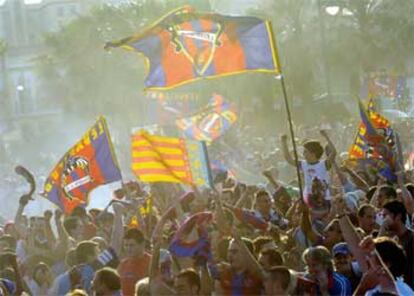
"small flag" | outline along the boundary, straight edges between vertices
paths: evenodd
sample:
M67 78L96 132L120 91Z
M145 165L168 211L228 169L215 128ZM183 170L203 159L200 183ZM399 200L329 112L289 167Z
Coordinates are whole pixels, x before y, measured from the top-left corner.
M355 140L349 151L349 159L360 167L374 169L385 178L390 181L396 181L395 168L396 155L395 150L394 132L388 120L380 114L374 110L372 101L370 101L368 105L368 110L365 110L365 108L361 102L359 102L361 121Z
M147 89L163 89L175 87L199 79L241 73L249 71L255 71L278 74L280 70L277 61L276 51L272 37L271 27L270 23L254 17L227 16L214 13L197 13L193 8L186 6L171 12L145 31L135 36L125 38L119 41L107 43L105 48L118 47L141 53L147 58L149 71L145 83Z
M95 188L100 185L121 180L121 174L113 151L108 129L104 118L100 117L97 121L84 135L61 159L50 174L45 183L43 195L52 202L68 214L77 206L86 206L88 203L88 194Z
M220 137L237 121L237 113L234 104L225 102L222 96L214 94L207 106L193 116L179 119L176 120L177 127L181 129L187 137L192 139L209 142Z
M168 182L189 184L212 187L211 176L206 147L204 142L188 140L180 138L174 138L151 135L144 131L141 131L136 134L132 135L132 170L141 181L146 182Z
M207 229L207 225L212 223L213 219L213 216L211 212L201 212L193 215L186 220L180 227L177 231L175 236L170 244L169 249L172 254L179 257L187 257L202 256L209 257L211 256L210 247L210 240ZM187 240L185 236L189 234L194 228L197 232L197 239Z

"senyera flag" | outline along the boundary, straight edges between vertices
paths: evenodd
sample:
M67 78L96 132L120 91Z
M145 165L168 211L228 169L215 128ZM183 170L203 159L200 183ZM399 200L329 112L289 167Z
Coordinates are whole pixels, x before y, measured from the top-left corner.
M180 118L176 120L177 127L182 130L186 137L196 140L210 142L222 136L237 120L237 112L234 104L226 102L221 95L214 94L207 105L201 110L192 116Z
M252 71L272 73L278 74L280 68L277 61L277 54L270 23L255 17L221 15L214 13L196 12L192 7L183 7L169 13L153 25L139 34L106 44L105 48L120 47L143 54L146 58L148 69L145 85L147 89L167 89L202 78L208 78Z
M146 182L168 182L202 186L212 187L212 183L210 170L206 146L204 142L188 140L181 138L164 137L150 134L142 130L137 133L132 135L132 170L141 181Z
M63 156L47 178L42 195L62 209L65 213L69 214L76 206L86 206L88 203L88 195L97 186L121 180L121 174L113 149L108 129L104 117L100 117L96 122L70 150Z

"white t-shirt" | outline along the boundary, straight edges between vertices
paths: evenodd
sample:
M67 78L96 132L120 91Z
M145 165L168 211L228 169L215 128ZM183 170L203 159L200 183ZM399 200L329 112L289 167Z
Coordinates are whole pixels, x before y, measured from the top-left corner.
M312 184L314 179L317 178L327 185L327 189L325 195L325 199L328 200L331 198L329 189L330 181L329 173L326 167L326 160L322 160L314 164L310 164L304 160L300 162L301 167L304 177L304 193L305 199L312 191Z
M404 282L402 278L399 277L395 282L395 285L397 289L398 295L403 296L414 296L414 291ZM382 291L381 290L381 286L376 286L376 287L370 290L366 291L365 296L370 296L375 295L374 293Z

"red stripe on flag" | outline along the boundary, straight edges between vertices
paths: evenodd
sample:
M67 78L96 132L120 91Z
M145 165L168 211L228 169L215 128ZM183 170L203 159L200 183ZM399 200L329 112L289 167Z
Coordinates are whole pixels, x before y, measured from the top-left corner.
M175 177L174 173L181 172L187 173L187 169L186 171L185 168L180 170L174 170L159 168L144 168L140 169L135 169L133 170L139 174L145 175L146 174L161 174Z

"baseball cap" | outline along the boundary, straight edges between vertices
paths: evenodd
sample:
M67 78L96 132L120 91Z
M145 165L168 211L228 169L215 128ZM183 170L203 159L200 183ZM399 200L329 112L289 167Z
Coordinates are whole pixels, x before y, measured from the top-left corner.
M340 255L338 254L345 255L351 254L351 253L348 247L347 243L343 243L343 242L335 245L332 250L333 256Z

